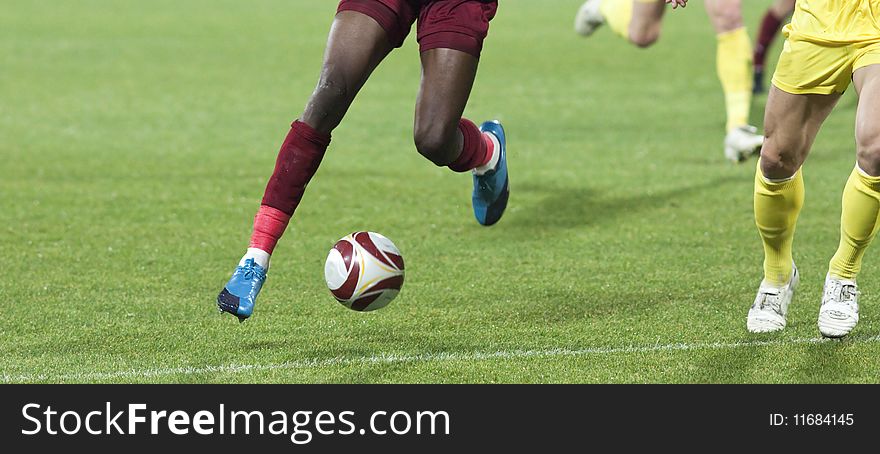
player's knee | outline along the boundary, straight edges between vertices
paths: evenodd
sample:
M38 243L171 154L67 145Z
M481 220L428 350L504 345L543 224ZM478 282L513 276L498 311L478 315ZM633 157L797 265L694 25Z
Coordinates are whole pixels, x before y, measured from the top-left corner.
M648 28L630 31L630 41L638 47L643 48L650 47L658 41L660 36L660 30L657 26Z
M717 33L723 33L732 31L737 29L743 27L742 10L741 2L738 0L731 0L724 2L718 2L715 7L710 13L712 21Z
M442 125L430 124L426 126L421 126L417 125L414 132L414 139L415 145L419 153L438 166L445 166L455 158L454 153L451 153L455 140L455 128L449 128Z
M862 137L857 134L857 157L860 168L871 175L880 175L880 136L874 135L870 137Z
M760 157L760 167L764 176L773 179L783 179L788 178L794 175L800 167L802 163L799 157L803 155L799 150L797 146L787 146L781 147L768 135L761 150Z

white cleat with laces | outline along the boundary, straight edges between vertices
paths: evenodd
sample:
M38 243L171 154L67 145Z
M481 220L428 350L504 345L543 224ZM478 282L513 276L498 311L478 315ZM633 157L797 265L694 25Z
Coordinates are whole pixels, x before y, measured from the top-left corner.
M605 23L605 19L599 9L601 0L587 0L581 7L578 12L575 19L575 31L582 36L590 36L598 28Z
M818 327L820 332L824 337L833 338L841 338L850 333L859 321L859 310L858 301L859 291L855 281L835 277L828 274L826 278L824 288L823 297L818 319Z
M781 287L772 286L762 282L755 300L748 313L747 322L747 330L752 333L769 333L785 329L787 311L799 282L799 274L797 268L793 267L792 276L787 284Z

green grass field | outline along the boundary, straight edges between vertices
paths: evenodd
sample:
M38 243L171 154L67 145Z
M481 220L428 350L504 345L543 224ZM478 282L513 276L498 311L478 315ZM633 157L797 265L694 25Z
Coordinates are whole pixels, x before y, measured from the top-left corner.
M819 341L815 322L826 265L837 244L840 195L853 163L855 95L847 95L824 127L805 170L808 195L794 248L803 279L784 334L753 336L745 330L745 316L761 277L762 252L752 216L754 161L732 166L722 157L723 101L714 66L715 39L700 1L667 16L661 43L646 52L629 46L606 29L584 41L570 27L580 0L503 0L488 39L467 116L475 120L502 118L509 133L513 197L507 215L495 228L479 228L470 214L470 177L434 167L412 147L411 126L420 69L414 38L380 67L350 111L274 258L270 277L253 318L245 324L217 314L214 301L247 244L252 221L280 143L314 86L335 4L326 0L204 1L0 0L0 303L0 381L13 382L876 382L880 372L880 284L877 252L869 252L862 277L862 322L846 341ZM323 284L323 258L336 239L361 228L380 232L395 240L408 261L405 290L388 309L367 314L348 311L334 301ZM746 2L751 35L769 0ZM760 125L764 97L754 100L753 121Z

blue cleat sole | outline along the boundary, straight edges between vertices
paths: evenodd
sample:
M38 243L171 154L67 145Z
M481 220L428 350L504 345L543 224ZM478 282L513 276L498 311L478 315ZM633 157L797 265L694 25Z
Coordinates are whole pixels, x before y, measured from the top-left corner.
M230 293L225 287L218 296L217 299L217 304L218 308L221 313L228 313L236 316L239 320L239 322L243 322L248 319L250 315L239 314L238 312L240 305L240 298Z

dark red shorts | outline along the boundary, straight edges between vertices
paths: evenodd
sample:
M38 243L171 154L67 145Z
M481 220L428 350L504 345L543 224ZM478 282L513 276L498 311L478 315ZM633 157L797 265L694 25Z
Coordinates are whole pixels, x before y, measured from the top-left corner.
M417 37L421 52L437 48L448 48L468 53L479 58L483 42L488 33L489 23L495 15L498 1L464 0L341 0L337 11L356 11L369 16L378 22L388 34L389 41L396 47L401 47L413 24L418 20Z

